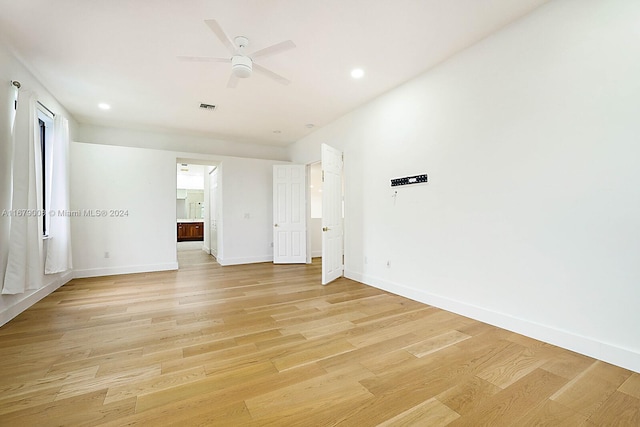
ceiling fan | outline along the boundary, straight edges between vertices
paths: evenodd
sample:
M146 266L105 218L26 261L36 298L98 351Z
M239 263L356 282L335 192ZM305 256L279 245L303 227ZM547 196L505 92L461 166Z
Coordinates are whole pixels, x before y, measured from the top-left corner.
M285 41L259 50L250 54L245 53L245 49L249 43L248 38L243 36L237 36L232 41L222 29L216 20L204 20L205 24L210 28L219 39L229 50L232 56L228 58L204 57L180 56L177 58L184 61L199 62L231 62L232 73L227 84L227 88L235 88L240 78L249 78L254 70L284 85L288 85L291 81L284 77L254 62L255 58L262 58L282 52L296 47L294 43L290 40Z

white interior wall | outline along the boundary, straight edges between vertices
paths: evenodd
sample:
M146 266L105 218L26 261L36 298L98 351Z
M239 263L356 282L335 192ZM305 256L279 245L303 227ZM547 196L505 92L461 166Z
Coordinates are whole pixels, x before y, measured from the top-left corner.
M76 142L72 144L71 156L73 167L71 173L72 209L81 211L85 209L128 210L128 217L101 218L83 217L72 218L72 229L75 275L79 277L173 269L177 268L176 251L176 159L185 157L202 161L221 162L223 177L220 181L220 189L223 221L220 226L223 238L218 254L218 262L224 265L238 263L272 261L271 210L271 169L273 164L284 163L277 161L202 155L160 150Z
M80 216L71 219L75 277L85 277L146 271L176 269L176 219L175 198L176 190L176 153L166 151L73 142L71 148L71 209L81 211L89 209L100 210L125 210L129 215L122 217L102 217Z
M310 218L309 223L310 231L309 235L310 241L311 257L322 257L322 218Z
M77 124L64 108L57 101L21 63L5 45L0 40L0 212L11 207L11 166L12 152L10 139L9 116L14 101L11 96L11 80L18 80L22 85L22 89L36 92L40 101L56 114L61 114L69 120L69 130L72 137L77 131ZM54 275L43 275L42 281L43 287L36 291L28 291L22 294L14 295L0 295L0 325L4 324L24 310L65 283L72 278L72 273L68 272ZM2 285L8 256L10 217L0 215L0 273L0 289Z
M639 147L640 114L640 2L558 0L547 5L423 75L308 136L291 147L293 162L306 163L318 160L322 142L345 150L345 247L346 275L354 279L587 354L640 372L640 310L636 309L640 296L640 188ZM428 172L429 184L398 188L394 199L389 179Z
M136 147L157 150L207 154L217 156L229 156L288 161L288 153L286 147L278 147L227 140L215 139L200 135L189 134L188 132L179 133L166 131L161 129L129 129L87 124L80 124L77 131L77 136L74 140L92 143Z
M269 161L254 159L230 158L223 162L218 177L222 200L221 213L222 224L219 224L218 233L222 232L224 251L222 256L218 247L218 262L223 265L273 261L273 180L272 173L274 164L282 164L286 162Z

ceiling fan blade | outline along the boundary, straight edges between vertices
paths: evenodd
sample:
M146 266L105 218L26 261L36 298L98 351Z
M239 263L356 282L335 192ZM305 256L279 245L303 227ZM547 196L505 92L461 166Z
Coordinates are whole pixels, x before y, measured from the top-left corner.
M231 58L227 58L205 57L183 56L178 56L177 59L181 61L194 62L231 62Z
M287 85L291 83L291 81L280 75L259 65L260 64L253 63L253 70L254 70L282 84Z
M239 79L236 75L232 74L231 75L227 84L227 88L236 88L236 87L238 83Z
M262 49L255 52L249 56L252 58L263 57L276 54L281 52L295 48L296 46L292 40L286 40L288 41L281 42L276 44Z
M236 48L231 40L217 22L217 21L212 19L210 20L204 20L205 24L214 32L219 39L227 48L234 55Z

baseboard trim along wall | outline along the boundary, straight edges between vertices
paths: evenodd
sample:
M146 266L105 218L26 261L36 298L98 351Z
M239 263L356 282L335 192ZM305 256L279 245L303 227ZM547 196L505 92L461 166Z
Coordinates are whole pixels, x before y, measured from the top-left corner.
M439 296L425 291L356 272L345 270L345 277L416 301L436 307L517 333L591 357L640 373L640 354L634 351L567 331L536 323L509 315L489 310L463 302Z
M142 273L162 271L173 270L178 270L178 262L172 262L170 263L145 265L125 266L88 269L74 270L73 278L84 278L116 275L123 274Z
M69 271L61 274L53 281L45 285L17 303L8 307L0 313L0 326L5 324L33 305L53 292L74 278L73 273L70 269Z

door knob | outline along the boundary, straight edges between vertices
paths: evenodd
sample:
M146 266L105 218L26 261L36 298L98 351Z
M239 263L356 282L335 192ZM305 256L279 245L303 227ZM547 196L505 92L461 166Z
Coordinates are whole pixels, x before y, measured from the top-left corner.
M323 227L322 230L324 232L331 230L328 228L330 227Z
M274 227L278 227L278 224L274 224Z

